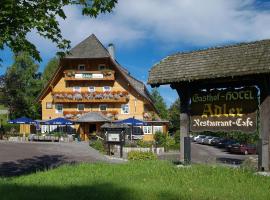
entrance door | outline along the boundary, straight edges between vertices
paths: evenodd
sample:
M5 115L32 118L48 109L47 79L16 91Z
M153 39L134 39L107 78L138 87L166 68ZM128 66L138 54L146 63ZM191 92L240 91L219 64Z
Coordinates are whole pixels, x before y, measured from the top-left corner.
M89 135L89 139L93 139L96 135L96 133L97 129L96 124L89 124L89 133L88 131Z

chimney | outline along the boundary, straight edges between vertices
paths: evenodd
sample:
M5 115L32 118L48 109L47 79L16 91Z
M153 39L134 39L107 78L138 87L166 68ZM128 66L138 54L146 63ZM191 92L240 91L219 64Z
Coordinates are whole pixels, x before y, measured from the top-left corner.
M114 60L115 58L115 48L113 44L111 42L108 46L108 51L110 55Z

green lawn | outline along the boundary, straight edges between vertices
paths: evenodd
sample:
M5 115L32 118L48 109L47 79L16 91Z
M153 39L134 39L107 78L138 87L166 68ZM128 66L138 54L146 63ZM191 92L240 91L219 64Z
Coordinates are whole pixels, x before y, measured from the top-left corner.
M41 172L34 174L9 179L5 178L0 179L0 200L47 199L53 199L62 200L73 199L77 200L82 199L111 199L124 200L141 199L154 200L158 199L201 200L211 199L230 200L246 200L250 199L259 200L266 200L270 199L270 178L253 175L252 172L245 171L238 169L231 169L223 167L193 166L190 168L177 168L170 163L158 161L132 162L122 164L84 164L73 166L63 166L59 168L45 172Z

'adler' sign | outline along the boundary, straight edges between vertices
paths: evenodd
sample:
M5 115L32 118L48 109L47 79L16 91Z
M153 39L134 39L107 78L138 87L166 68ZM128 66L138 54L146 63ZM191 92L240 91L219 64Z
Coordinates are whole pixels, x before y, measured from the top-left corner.
M191 122L190 127L191 131L195 132L208 131L232 131L255 132L257 125L258 91L256 87L246 87L245 88L237 89L213 90L209 92L204 91L200 91L192 93L191 98Z

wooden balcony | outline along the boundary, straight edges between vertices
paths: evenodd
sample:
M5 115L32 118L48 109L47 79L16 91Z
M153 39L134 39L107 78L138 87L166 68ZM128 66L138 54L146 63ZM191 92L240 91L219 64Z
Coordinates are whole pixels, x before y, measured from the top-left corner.
M81 71L69 70L65 70L64 73L64 77L65 81L90 81L107 80L114 81L115 79L115 71L111 70L95 71Z
M56 103L127 103L129 100L129 96L128 92L124 91L114 91L110 92L86 92L82 93L74 92L52 92L53 102Z

